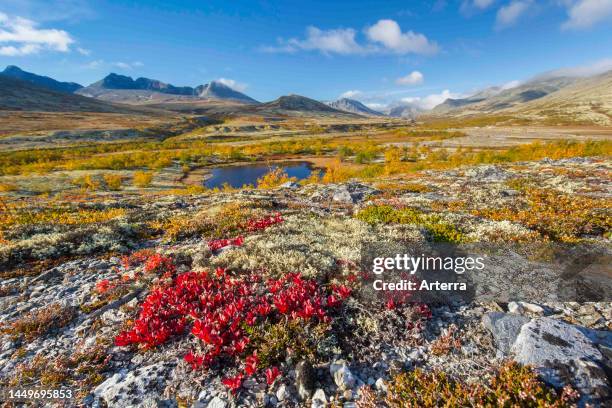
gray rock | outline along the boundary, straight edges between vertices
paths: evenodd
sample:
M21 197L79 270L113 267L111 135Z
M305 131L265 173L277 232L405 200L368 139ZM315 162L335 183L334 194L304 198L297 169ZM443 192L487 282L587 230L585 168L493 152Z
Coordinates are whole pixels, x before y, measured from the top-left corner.
M500 312L492 312L484 315L482 319L483 326L491 332L494 337L497 348L502 355L508 355L511 347L514 343L523 325L527 323L530 319L524 316L513 314L508 314Z
M518 302L513 301L508 303L508 310L510 313L517 314L523 314L525 310L524 309Z
M352 203L354 202L353 198L350 193L346 187L347 186L342 186L335 191L332 197L332 201L347 203Z
M326 407L327 403L327 399L324 390L319 388L320 389L317 389L312 398L311 408L322 408Z
M102 400L110 407L121 407L137 405L142 406L157 406L165 400L162 396L167 370L163 363L159 363L136 369L132 371L123 370L115 374L96 387L93 393L94 396Z
M533 366L546 382L558 387L568 384L572 385L582 394L581 404L589 403L597 405L607 400L612 396L607 377L603 368L604 358L596 346L584 333L584 329L553 318L542 317L531 321L523 326L511 350L517 362Z
M382 378L378 378L375 383L375 388L379 391L386 393L387 391L387 387L383 379Z
M278 400L278 401L282 401L287 397L288 393L287 388L285 384L281 384L277 391L276 392L276 396Z
M314 389L315 377L315 372L309 361L303 360L297 364L296 369L295 382L295 386L299 395L301 399L306 399L310 398Z
M344 360L338 360L330 365L330 372L337 386L341 389L349 389L353 388L356 384L356 379L348 367Z
M217 396L216 396L208 403L207 408L224 408L227 406L227 402L221 398Z
M292 181L289 181L282 184L278 187L279 189L286 188L292 189L296 189L300 187L300 184L297 183Z

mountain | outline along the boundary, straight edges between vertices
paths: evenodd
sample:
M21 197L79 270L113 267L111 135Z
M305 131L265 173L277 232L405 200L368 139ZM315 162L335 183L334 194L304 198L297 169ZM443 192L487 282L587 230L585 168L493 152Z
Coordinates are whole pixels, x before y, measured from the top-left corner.
M195 88L195 94L199 97L208 99L231 100L249 103L259 103L258 101L242 93L237 91L226 85L218 81L212 81L211 83L199 86Z
M89 98L79 95L56 91L40 86L31 83L31 82L4 75L0 75L0 110L11 111L67 112L91 112L118 113L135 112L135 109L128 107L116 106L109 103Z
M366 106L359 101L347 98L343 98L332 102L328 102L327 105L335 109L347 112L368 116L384 116L384 114L371 109Z
M83 86L79 84L71 82L60 82L49 77L37 75L29 72L24 71L18 67L13 65L8 65L4 71L0 72L0 75L18 79L54 91L65 93L72 93L79 89L83 88Z
M467 98L459 99L449 99L434 108L430 113L434 115L459 115L485 113L492 113L514 108L531 101L542 98L574 83L579 79L571 77L558 77L554 78L543 78L535 79L513 88L507 89L502 89L498 87L488 88L478 93Z
M388 116L409 119L415 119L422 111L416 107L411 105L399 105L391 108L388 113Z
M213 81L209 84L201 85L194 88L187 86L179 87L153 79L140 77L134 80L132 77L111 73L103 79L77 91L81 95L109 101L129 103L151 102L165 102L190 99L208 99L231 100L249 103L259 103L253 99L217 81Z
M300 114L311 114L329 116L337 115L338 116L345 116L349 115L355 117L356 115L351 113L335 109L321 102L300 95L290 94L292 95L282 96L274 101L262 104L258 108L258 110L263 111L285 113L292 112Z

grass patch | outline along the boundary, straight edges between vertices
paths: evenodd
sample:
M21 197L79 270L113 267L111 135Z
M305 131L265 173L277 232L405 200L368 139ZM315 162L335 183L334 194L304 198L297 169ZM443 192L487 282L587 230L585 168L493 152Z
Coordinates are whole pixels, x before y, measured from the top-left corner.
M459 244L457 243L469 242L464 233L457 229L457 227L441 219L441 217L435 214L427 214L415 209L409 208L403 208L399 209L386 205L371 205L361 210L355 217L360 220L372 224L412 224L420 226L426 229L434 242L445 242Z
M16 339L23 337L26 341L30 342L49 333L53 332L69 324L77 314L74 308L62 306L56 303L33 312L29 312L18 319L8 324L7 327L2 328L3 332L10 335Z

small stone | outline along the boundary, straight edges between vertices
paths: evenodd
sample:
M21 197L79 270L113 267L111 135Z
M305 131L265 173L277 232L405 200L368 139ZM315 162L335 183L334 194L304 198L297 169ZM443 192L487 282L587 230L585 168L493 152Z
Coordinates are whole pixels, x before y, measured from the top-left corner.
M513 301L508 303L508 310L510 313L517 314L523 314L524 312L524 308L518 303Z
M281 384L277 391L276 392L276 396L278 399L278 401L282 401L286 398L287 394L287 388L285 384Z
M326 407L327 403L326 393L322 389L318 388L315 392L312 398L311 408L322 408Z
M544 308L538 305L533 303L523 302L519 302L519 305L524 309L531 313L542 315L544 312Z
M382 378L378 378L375 383L375 387L378 391L387 393L387 387L383 379Z
M311 396L314 389L315 377L315 372L311 364L306 359L296 365L295 385L298 393L301 399L307 399Z
M344 399L348 401L352 399L353 397L353 392L350 390L345 390L343 394Z
M350 389L354 387L356 383L356 379L348 367L344 360L338 360L330 365L330 372L337 386L341 389Z
M374 378L370 377L368 377L367 382L367 384L371 386L372 385L374 385L376 380Z
M207 408L224 408L227 406L227 402L219 397L217 396L216 396L208 403Z

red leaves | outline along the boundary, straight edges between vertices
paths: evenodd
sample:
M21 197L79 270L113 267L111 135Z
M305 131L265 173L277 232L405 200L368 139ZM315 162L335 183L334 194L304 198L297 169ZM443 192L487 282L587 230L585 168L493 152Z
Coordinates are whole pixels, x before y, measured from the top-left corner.
M272 385L275 379L280 375L280 370L275 366L270 368L266 369L265 373L266 379L268 385Z
M284 221L280 213L277 213L272 216L265 217L257 220L248 220L245 226L247 231L252 232L263 230L275 224L280 223Z
M259 362L257 355L254 353L253 355L246 357L246 360L245 371L247 375L254 375L257 370L257 366Z
M337 285L332 287L334 294L335 294L342 299L345 299L349 297L352 291L352 289L344 285Z
M144 270L148 273L162 273L166 276L170 276L174 274L176 270L171 258L156 253L148 257L148 258L145 262Z
M241 387L244 376L243 374L238 374L238 375L234 377L224 378L222 381L223 384L230 389L233 394L235 394L238 390Z
M97 282L96 285L96 291L101 294L102 294L115 287L117 285L112 283L107 279L103 279L103 280Z
M236 246L242 246L244 242L244 238L242 236L238 236L238 237L231 239L223 239L213 240L208 242L208 247L209 247L211 251L216 251L220 249L231 245Z

